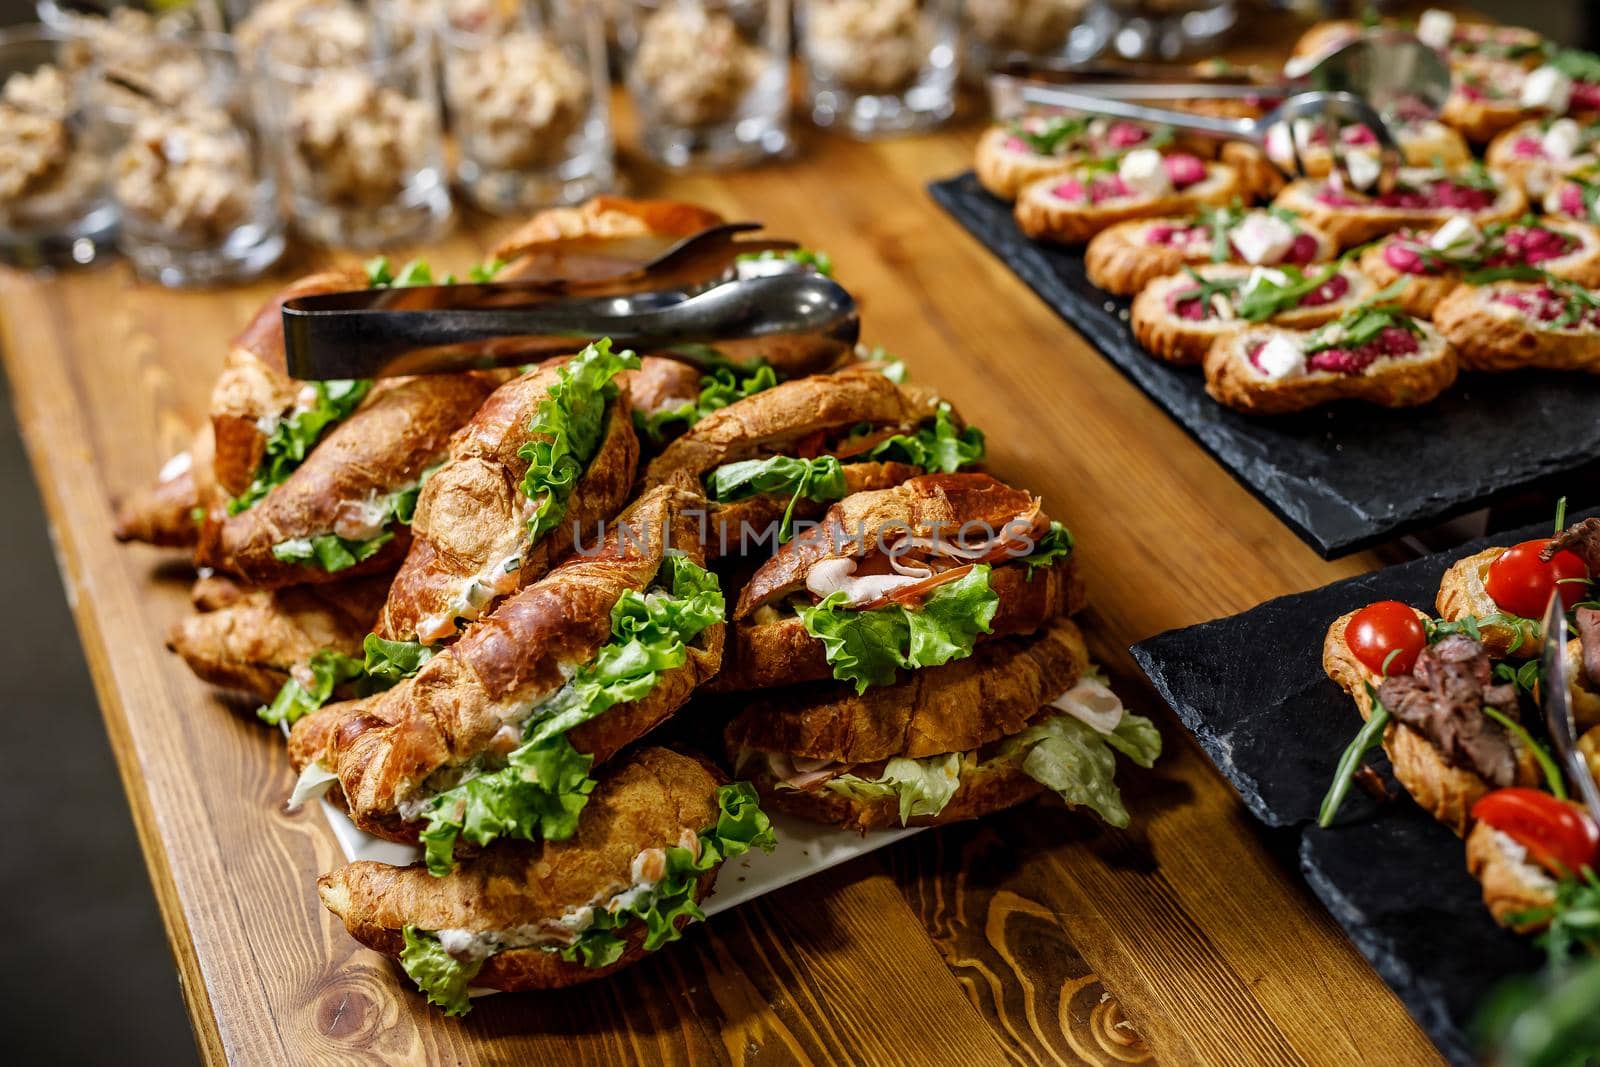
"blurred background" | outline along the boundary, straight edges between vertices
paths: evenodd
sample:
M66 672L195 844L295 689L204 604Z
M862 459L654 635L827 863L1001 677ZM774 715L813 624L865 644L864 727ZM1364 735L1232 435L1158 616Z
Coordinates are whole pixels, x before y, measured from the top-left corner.
M0 511L0 557L8 561L7 596L14 609L0 621L0 642L11 657L5 687L8 722L0 745L7 771L0 778L0 806L12 813L0 889L16 914L5 941L9 980L3 1006L9 1063L194 1062L196 1055L166 939L52 553L51 544L4 383L0 377L0 492L8 505ZM1471 7L1498 21L1528 26L1562 43L1593 49L1600 45L1600 5L1588 0L1491 0ZM528 188L492 182L493 161L517 150L515 123L480 153L488 162L476 172L455 174L457 187L469 181L471 202L493 208L497 197L510 198L507 211L523 210ZM852 123L849 94L825 81L808 89L816 98L796 106L797 123L809 108L815 122ZM670 167L684 146L660 133L673 127L674 112L658 99L659 111L640 116L648 152ZM32 2L0 0L0 24L19 25L39 18ZM1295 4L1295 11L1349 14L1346 4ZM352 235L333 224L319 235L336 245ZM1241 0L1236 17L1246 23L1252 2ZM1395 13L1426 5L1379 5ZM472 115L473 103L458 101L458 114ZM1138 7L1132 0L1119 0L1105 9ZM981 115L981 106L963 111L970 122ZM914 113L905 118L909 129L924 121ZM603 182L607 159L598 160L598 173Z

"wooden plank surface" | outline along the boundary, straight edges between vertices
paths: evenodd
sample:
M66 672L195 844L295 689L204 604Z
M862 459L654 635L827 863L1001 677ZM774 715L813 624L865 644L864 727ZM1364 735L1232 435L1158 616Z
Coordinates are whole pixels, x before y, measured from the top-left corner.
M1084 621L1094 650L1138 710L1159 721L1168 750L1154 772L1120 771L1135 824L1122 832L1044 804L920 837L727 914L617 980L553 995L492 997L461 1022L430 1013L381 958L356 946L316 901L313 880L341 859L319 813L280 810L292 776L281 744L242 707L224 704L161 648L166 629L186 611L187 570L167 553L112 544L111 501L145 483L199 421L227 339L274 283L309 265L302 259L259 285L221 293L175 293L136 283L121 264L55 278L0 273L0 342L63 571L203 1054L212 1062L693 1063L1258 1063L1439 1062L1424 1036L1295 877L1268 849L1236 798L1140 682L1124 650L1131 641L1375 567L1375 556L1321 562L926 197L923 183L967 167L977 128L970 123L934 136L865 146L805 133L799 160L730 176L667 178L634 164L635 193L693 199L827 250L863 304L866 340L888 346L989 432L992 470L1039 493L1079 537L1093 604ZM426 253L438 268L462 268L508 225L474 219Z

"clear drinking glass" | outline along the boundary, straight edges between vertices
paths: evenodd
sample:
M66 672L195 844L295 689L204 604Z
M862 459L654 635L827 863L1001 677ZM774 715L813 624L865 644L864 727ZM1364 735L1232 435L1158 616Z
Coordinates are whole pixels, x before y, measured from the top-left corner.
M312 7L263 30L260 53L250 61L258 84L254 95L258 125L271 140L295 223L309 238L332 245L366 250L423 239L437 232L450 216L451 206L444 163L433 37L424 26L391 23L353 5L333 3Z
M983 76L1009 58L1085 61L1106 45L1107 35L1102 19L1090 18L1089 0L965 0L963 15L966 46L965 70L973 84L983 85Z
M86 113L86 68L68 69L75 40L58 31L36 24L0 32L0 259L25 267L90 263L110 244L116 224L116 210L106 190L107 162L95 152Z
M96 66L94 114L97 152L110 162L110 189L122 215L118 245L141 275L169 286L204 285L245 280L261 273L281 256L286 243L274 176L248 119L247 100L232 44L222 35L205 35L187 42L167 41L150 43L167 59L141 65L150 70L174 70L198 63L203 79L172 95L119 70L115 63Z
M789 19L789 0L627 0L619 33L624 53L625 80L637 110L643 146L654 158L674 169L729 166L750 162L787 151Z
M801 0L801 41L814 123L865 137L923 129L944 122L954 111L954 85L958 72L959 0Z
M494 213L522 212L535 207L578 202L610 188L615 178L604 34L600 12L590 0L524 0L508 16L492 5L459 1L448 6L440 31L444 96L459 158L456 169L457 182L476 206Z

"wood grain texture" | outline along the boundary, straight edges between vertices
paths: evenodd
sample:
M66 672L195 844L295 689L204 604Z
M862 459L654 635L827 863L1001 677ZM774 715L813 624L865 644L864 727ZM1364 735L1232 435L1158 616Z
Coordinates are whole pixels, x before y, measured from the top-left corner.
M697 1063L1257 1063L1438 1062L1420 1031L1263 840L1231 792L1149 695L1133 702L1161 723L1169 752L1152 774L1122 769L1135 829L1116 832L1043 801L976 826L940 830L738 909L612 982L548 995L491 997L462 1022L430 1013L384 960L356 946L316 901L313 880L340 859L319 813L281 811L292 776L280 743L243 708L222 703L161 649L161 636L185 610L186 569L161 551L115 546L110 535L112 500L146 482L200 419L226 340L274 283L309 265L305 260L254 286L220 293L173 293L138 284L121 264L54 278L0 273L0 342L68 589L204 1057L210 1062ZM842 281L861 296L868 342L886 344L988 431L994 472L1035 489L1079 537L1093 605L1084 628L1126 693L1141 694L1124 650L1131 641L1371 568L1373 555L1322 563L926 198L923 183L969 166L977 124L933 136L865 146L803 133L800 159L730 176L667 178L634 163L635 193L695 199L735 217L756 217L833 255ZM461 269L511 225L474 219L427 253L437 267Z

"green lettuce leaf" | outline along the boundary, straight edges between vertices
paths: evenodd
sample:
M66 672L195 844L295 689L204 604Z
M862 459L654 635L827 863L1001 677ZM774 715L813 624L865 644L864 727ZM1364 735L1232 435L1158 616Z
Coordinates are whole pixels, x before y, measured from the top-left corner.
M296 538L273 545L270 552L276 560L291 563L312 563L329 573L335 573L354 566L375 554L395 537L392 530L385 530L374 538L363 541L352 541L330 533L307 538Z
M279 420L267 438L262 456L251 484L238 496L227 502L228 515L236 515L250 508L291 475L303 461L324 433L352 413L370 391L373 382L365 380L332 380L307 383L316 395L309 407Z
M840 775L828 781L824 788L846 795L867 799L894 795L898 797L901 825L918 816L937 816L945 808L960 786L960 774L963 757L959 752L946 755L916 759L897 757L889 760L879 778L868 779L849 774Z
M979 564L958 580L935 587L916 609L897 604L866 610L853 610L843 606L848 598L843 592L833 593L816 605L799 607L796 611L809 634L822 642L835 679L853 682L859 694L871 686L893 683L898 668L911 670L942 664L971 655L977 634L989 632L999 599L988 585L990 566Z
M617 391L612 379L622 370L639 368L639 358L631 351L613 353L609 338L587 346L579 355L564 365L528 427L533 438L522 446L518 455L530 463L520 488L526 499L537 502L529 526L530 541L535 541L561 523L572 490L597 449L603 435L606 407Z
M323 706L331 697L336 687L362 677L364 673L363 662L330 649L323 649L313 654L308 664L313 680L308 689L293 677L286 681L273 701L257 709L257 717L270 725L293 724L303 716Z
M1127 827L1129 817L1115 782L1115 751L1121 751L1140 766L1149 767L1161 751L1161 739L1152 722L1141 716L1125 714L1113 733L1104 735L1076 718L1066 714L1054 716L1001 743L1000 757L1020 759L1024 773L1056 792L1070 806L1091 808L1112 826Z
M606 967L620 958L627 944L621 932L635 921L645 923L644 949L651 952L681 937L678 920L702 921L705 917L694 897L699 877L723 863L757 848L770 852L777 842L769 820L760 807L757 793L747 781L722 786L717 793L719 812L717 824L699 834L700 854L697 859L690 850L679 846L666 847L666 874L654 889L615 911L597 909L593 923L573 944L559 950L563 959L591 968Z
M752 459L725 464L715 469L706 479L711 499L718 502L730 502L761 494L791 494L778 531L780 543L788 541L792 531L793 512L799 500L827 501L841 499L849 493L840 460L831 456L822 456L812 459L784 456L775 456L765 459Z
M363 672L373 685L372 691L386 690L406 678L416 674L434 655L437 649L419 642L393 641L383 639L370 633L364 640L363 647L364 655Z
M736 257L736 262L755 262L779 260L808 266L825 277L833 277L834 266L831 258L826 252L804 248L797 248L788 250L768 250L757 253L745 253Z
M509 755L507 767L471 779L434 797L423 812L428 824L422 835L430 871L439 875L452 870L454 845L459 838L480 846L502 837L564 839L576 831L577 817L595 783L586 776L593 759L575 752L565 733L619 704L641 699L654 689L662 674L687 662L687 644L725 616L725 603L716 577L683 555L667 555L649 592L626 591L612 608L612 639L558 691L532 711L524 727L523 743Z
M429 263L421 260L409 260L396 275L387 256L378 256L364 264L369 287L378 288L426 286L436 284ZM453 284L455 280L453 274L447 274L439 280L441 284Z
M461 1016L470 1010L468 991L471 981L481 969L483 961L467 962L460 960L446 952L436 936L407 925L403 930L404 946L399 957L403 968L431 1003L444 1010L446 1015Z
M701 389L696 401L675 408L646 415L636 411L634 415L636 428L654 444L660 445L671 431L678 432L674 424L682 423L681 429L687 429L711 413L732 403L772 388L777 384L776 372L769 366L743 368L730 365L718 367L700 379Z
M1027 580L1031 580L1036 569L1051 566L1058 562L1071 556L1075 545L1073 536L1063 523L1052 521L1046 534L1037 541L1033 551L1021 560L1022 564L1027 567Z
M951 473L982 460L985 454L985 437L980 429L970 426L958 432L953 420L951 405L941 402L931 426L925 425L910 435L899 434L879 443L865 453L851 459L909 463L932 473Z

